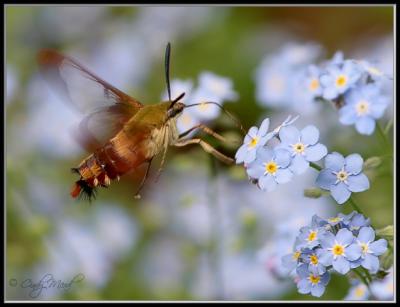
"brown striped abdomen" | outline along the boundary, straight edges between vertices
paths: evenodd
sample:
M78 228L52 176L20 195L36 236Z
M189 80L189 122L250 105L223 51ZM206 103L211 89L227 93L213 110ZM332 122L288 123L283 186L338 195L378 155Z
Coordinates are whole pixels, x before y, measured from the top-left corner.
M140 149L139 151L140 146L132 146L131 142L126 143L128 147L133 148L129 151L129 155L123 156L122 157L120 149L121 145L117 138L114 138L101 148L97 150L80 163L79 167L72 170L80 175L80 179L72 186L71 195L74 199L82 193L86 193L89 199L93 194L93 189L99 186L106 187L110 186L111 180L117 179L128 171L137 167L148 159Z

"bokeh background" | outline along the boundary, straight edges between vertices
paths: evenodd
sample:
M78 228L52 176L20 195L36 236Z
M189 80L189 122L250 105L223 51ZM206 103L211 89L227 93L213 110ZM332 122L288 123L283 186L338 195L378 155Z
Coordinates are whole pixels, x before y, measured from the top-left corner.
M68 171L88 154L71 138L70 130L78 121L77 114L50 92L40 78L35 58L41 48L55 48L78 59L101 77L145 103L157 103L165 91L163 60L165 47L168 41L172 42L171 78L196 80L200 73L207 71L229 78L238 96L238 100L225 103L225 107L239 118L246 130L269 116L274 128L290 114L301 114L296 126L315 125L321 130L321 140L330 150L348 154L358 151L364 158L381 154L382 147L377 135L361 136L354 128L340 125L335 110L329 106L303 115L299 110L273 108L260 104L256 98L256 72L264 57L276 53L286 44L316 43L321 47L320 59L329 59L339 49L348 57L378 61L386 73L393 75L393 7L305 7L119 6L6 6L6 138L6 298L12 300L46 299L107 300L309 300L313 297L298 294L294 282L282 277L279 257L289 252L298 229L309 222L314 212L327 217L339 210L349 214L350 207L339 207L329 198L310 199L303 196L304 188L312 187L317 173L312 169L271 193L263 192L248 182L243 166L225 166L196 147L169 150L164 172L155 183L155 166L139 201L133 198L142 170L101 191L94 203L72 200L68 193L76 177ZM374 179L369 191L355 195L356 200L377 227L393 224L393 173L390 158L376 172L368 174ZM11 285L8 281L38 280L50 272L56 280L68 281L78 274L84 274L85 279L68 289L44 289L38 297L32 298L29 289ZM322 299L341 300L348 293L349 281L343 276L334 275ZM208 124L218 132L231 136L239 135L238 128L222 114ZM204 136L227 155L234 156L237 147L220 144ZM381 121L383 126L393 117L393 109L389 107Z

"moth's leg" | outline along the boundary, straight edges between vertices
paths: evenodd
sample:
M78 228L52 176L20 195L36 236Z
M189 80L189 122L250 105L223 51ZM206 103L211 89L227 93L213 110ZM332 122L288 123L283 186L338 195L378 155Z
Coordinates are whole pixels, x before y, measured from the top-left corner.
M199 144L206 152L211 154L221 161L227 164L233 164L235 160L221 153L209 144L201 139L197 138L194 139L179 139L174 145L174 146L179 147L183 147L192 144Z
M227 140L226 138L219 134L215 132L204 124L198 124L186 131L179 135L179 139L180 139L186 136L193 131L197 129L200 129L206 133L210 135L223 142L227 143L231 143L232 141Z
M158 181L162 171L163 170L166 158L167 151L168 147L168 144L165 143L164 145L164 149L162 157L159 168L157 172L157 174L154 181L156 182Z
M139 199L141 198L140 194L139 194L145 183L148 176L152 160L152 157L148 162L147 168L144 176L141 182L137 191L134 196L134 198Z

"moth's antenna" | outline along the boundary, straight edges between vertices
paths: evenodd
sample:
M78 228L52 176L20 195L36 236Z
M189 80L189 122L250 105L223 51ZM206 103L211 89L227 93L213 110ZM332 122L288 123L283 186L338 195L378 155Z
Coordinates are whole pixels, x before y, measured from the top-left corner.
M169 101L171 101L171 97L170 80L169 75L170 57L170 52L171 48L170 43L169 41L166 48L165 57L165 71L167 87ZM172 105L171 103L171 105L170 108Z

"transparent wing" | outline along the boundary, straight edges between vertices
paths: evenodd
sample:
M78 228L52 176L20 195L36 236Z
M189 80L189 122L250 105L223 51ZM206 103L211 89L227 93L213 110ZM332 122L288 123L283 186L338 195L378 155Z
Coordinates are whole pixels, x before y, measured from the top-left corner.
M102 145L105 141L116 133L139 109L143 107L142 103L108 83L91 72L73 59L54 50L45 49L38 52L38 63L43 76L53 89L54 88L65 102L75 107L85 115L75 135L79 143L85 148L90 151Z

